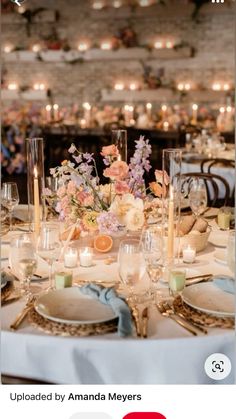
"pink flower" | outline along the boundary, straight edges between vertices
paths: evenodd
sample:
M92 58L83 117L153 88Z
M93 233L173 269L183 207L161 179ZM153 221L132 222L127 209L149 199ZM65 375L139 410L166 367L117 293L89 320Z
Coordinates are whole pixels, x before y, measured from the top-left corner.
M102 147L102 150L101 154L103 157L110 156L115 157L119 155L119 152L116 145L114 144L111 145Z
M66 189L64 185L62 186L58 189L57 194L59 198L63 198L63 197L66 193Z
M106 168L103 173L105 177L108 177L114 180L118 180L117 181L124 179L127 175L129 170L129 167L125 162L121 161L116 161L112 163L110 167Z
M121 195L129 192L129 187L125 181L117 181L115 184L115 190L116 194Z
M76 194L76 198L79 202L81 206L86 206L84 207L92 206L94 202L94 199L92 195L87 193L83 191L81 191Z

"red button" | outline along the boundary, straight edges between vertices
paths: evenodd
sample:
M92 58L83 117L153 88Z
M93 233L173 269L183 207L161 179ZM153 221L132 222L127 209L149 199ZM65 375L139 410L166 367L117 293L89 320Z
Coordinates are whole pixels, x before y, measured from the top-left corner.
M130 413L123 417L125 418L122 419L166 419L166 417L159 413L153 412L133 412L135 413Z

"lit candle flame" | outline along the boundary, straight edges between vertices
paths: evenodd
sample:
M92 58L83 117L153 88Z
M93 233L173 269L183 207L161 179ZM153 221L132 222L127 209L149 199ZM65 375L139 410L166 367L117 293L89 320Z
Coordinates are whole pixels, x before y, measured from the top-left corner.
M38 172L36 167L34 167L34 176L36 180L38 177Z

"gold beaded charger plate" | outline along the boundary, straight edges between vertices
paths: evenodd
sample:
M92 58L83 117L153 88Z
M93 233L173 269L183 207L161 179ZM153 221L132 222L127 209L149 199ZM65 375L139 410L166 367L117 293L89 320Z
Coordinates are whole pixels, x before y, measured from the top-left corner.
M100 324L117 319L117 317L109 305L106 305L88 295L85 295L81 292L79 287L73 287L69 288L65 288L60 290L54 290L40 296L35 303L34 308L38 314L47 319L59 323L79 325L90 325L99 323Z
M212 315L222 317L234 317L235 313L235 298L233 294L224 291L212 282L205 283L200 283L189 286L184 289L182 296L184 303L193 308L199 311Z
M39 314L32 307L28 314L28 318L31 325L35 327L39 330L47 334L58 336L62 336L66 337L73 336L79 336L83 337L93 335L100 335L109 333L113 333L117 331L118 318L105 322L101 323L85 324L70 324L58 322L53 321L43 317Z
M230 328L234 329L235 321L233 317L222 317L210 315L206 313L202 312L191 307L184 303L180 297L178 297L174 300L173 305L176 312L176 313L180 313L182 315L188 320L192 321L202 326L213 328L213 327L226 328Z

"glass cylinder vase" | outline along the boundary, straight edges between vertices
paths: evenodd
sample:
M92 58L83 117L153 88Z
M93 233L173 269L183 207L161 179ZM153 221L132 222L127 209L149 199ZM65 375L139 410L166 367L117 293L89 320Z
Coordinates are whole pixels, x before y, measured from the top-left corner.
M38 235L40 231L40 226L42 221L45 220L45 208L44 189L45 185L44 170L44 143L43 138L30 138L26 140L27 166L27 182L28 204L30 227L31 230L35 231L36 235Z
M166 266L171 267L174 263L175 257L179 258L179 233L180 217L181 195L181 169L182 153L181 149L164 149L162 156L162 183L163 187L162 200L162 213L163 221L162 219L163 232L165 247L165 262Z
M118 159L118 160L123 161L127 163L127 130L112 130L112 144L115 144L119 152Z

